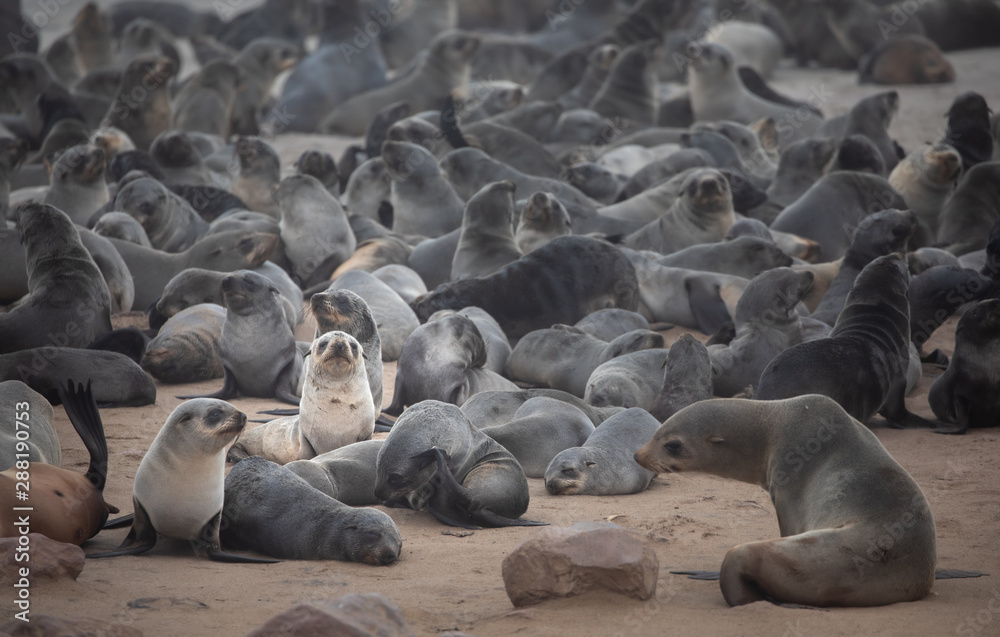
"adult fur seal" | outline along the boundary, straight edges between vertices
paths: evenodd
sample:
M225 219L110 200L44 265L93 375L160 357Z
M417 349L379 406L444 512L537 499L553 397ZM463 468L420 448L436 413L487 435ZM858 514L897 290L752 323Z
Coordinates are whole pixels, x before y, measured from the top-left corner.
M366 301L356 293L347 289L334 289L312 295L310 302L310 310L317 323L316 339L328 332L340 331L349 334L356 339L363 349L368 383L376 410L381 410L383 398L383 366L380 335L372 312Z
M487 357L486 344L475 323L469 318L460 314L452 314L418 327L407 339L400 353L397 369L392 404L384 411L390 415L399 415L406 406L430 399L439 400L460 406L471 396L481 391L517 389L515 385L498 374L485 368Z
M129 534L117 549L104 553L91 553L88 557L105 557L140 554L154 548L158 535L191 543L196 553L216 561L261 563L273 561L222 552L219 536L223 507L225 471L225 449L239 435L246 423L246 415L221 400L203 398L185 402L174 409L146 452L136 472L133 491L134 516Z
M425 401L408 409L396 422L378 453L376 464L377 478L375 494L381 501L390 505L404 505L418 511L429 510L434 517L445 524L470 528L538 525L542 523L519 519L526 511L529 503L528 485L524 472L512 454L473 426L458 407L434 401Z
M987 427L1000 425L1000 380L997 376L995 362L1000 351L1000 300L992 299L978 303L963 315L958 323L955 334L955 350L947 370L931 384L928 397L929 405L941 421L955 425L953 429L945 429L944 433L964 433L971 427Z
M0 315L0 354L44 346L85 347L99 337L111 331L111 296L100 270L81 242L79 233L67 215L52 206L29 202L18 209L18 228L21 243L24 247L29 294L16 308Z
M459 309L472 305L482 308L497 320L509 338L519 338L531 331L557 323L571 324L595 310L610 307L636 310L638 305L638 285L634 268L626 257L610 244L591 238L579 236L562 236L554 239L488 277L466 279L445 284L413 303L413 308L419 319L424 320L439 309Z
M924 426L933 424L907 410L904 400L907 382L906 373L909 360L909 308L906 295L909 283L909 276L904 259L896 253L876 258L859 274L832 331L828 338L800 343L775 357L761 374L756 397L762 400L775 400L816 393L831 397L853 417L865 423L878 411L891 425Z
M620 495L637 493L645 490L656 473L638 465L634 459L636 452L657 430L659 422L643 409L631 408L612 416L593 432L582 446L564 450L555 456L545 471L545 488L554 495Z
M303 362L285 318L276 286L265 276L243 269L227 276L220 283L228 314L221 335L221 355L225 372L223 388L213 394L205 396L185 396L181 398L231 398L239 395L261 397L273 397L292 404L299 404L299 400Z
M635 457L641 465L657 472L699 471L760 485L769 492L777 514L781 539L744 543L730 550L722 563L720 585L724 599L732 606L764 600L813 606L873 606L920 599L929 593L935 577L936 547L934 520L924 494L909 474L889 455L875 435L828 397L811 395L771 403L738 399L702 402L688 407L665 422Z
M327 332L313 341L298 415L277 419L244 433L229 451L228 458L235 459L250 456L260 456L281 464L313 457L352 443L370 439L374 429L375 413L365 367L365 353L355 338L343 332Z
M374 508L352 508L315 489L304 480L287 469L263 458L251 457L238 462L225 479L225 501L223 516L227 523L220 536L227 546L251 550L280 559L308 559L359 562L371 565L389 565L398 559L402 543L398 529L390 516Z

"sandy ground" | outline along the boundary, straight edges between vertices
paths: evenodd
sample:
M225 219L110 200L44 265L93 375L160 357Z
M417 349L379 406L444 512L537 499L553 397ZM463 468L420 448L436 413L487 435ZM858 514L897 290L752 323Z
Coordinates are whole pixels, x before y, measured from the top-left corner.
M88 561L78 581L36 586L32 613L101 619L137 628L147 635L242 635L298 602L330 598L351 592L379 592L397 604L418 635L457 630L476 635L820 635L1000 635L1000 585L995 577L937 582L931 595L920 602L865 609L793 610L762 603L729 609L714 582L693 581L667 572L677 568L717 570L727 550L736 544L780 535L768 495L758 487L701 475L658 476L645 493L624 497L550 496L540 480L530 480L531 504L525 517L560 525L611 519L654 543L661 567L656 598L645 603L610 594L592 594L515 611L504 592L500 569L502 559L533 530L524 528L482 530L463 538L443 534L446 528L427 514L388 508L404 540L400 561L386 568L336 562L289 561L272 565L221 564L194 557L187 544L163 540L147 555ZM958 437L877 428L878 438L925 490L937 523L939 568L976 569L1000 575L1000 462L995 451L1000 431L982 430ZM952 54L959 81L947 86L898 88L902 105L891 131L906 148L939 138L944 126L943 115L954 96L966 90L978 90L996 107L1000 102L996 50ZM184 386L160 386L155 406L103 411L111 454L106 499L129 513L133 478L142 456L169 413L181 402L175 395L214 391L221 380ZM843 113L859 98L884 89L858 86L852 73L782 68L775 83L779 89L804 98L812 87L821 87L827 116ZM88 457L61 408L55 409L65 466L84 473ZM346 140L284 135L275 140L286 166L306 147L343 148ZM938 370L928 367L907 404L915 412L932 418L925 395ZM952 353L955 319L938 330L928 345ZM84 547L90 552L118 546L126 530L105 532ZM249 414L278 405L268 400L238 399L232 403ZM0 617L12 617L13 595L0 595ZM395 365L385 365L385 404L389 404ZM671 343L682 330L666 332Z

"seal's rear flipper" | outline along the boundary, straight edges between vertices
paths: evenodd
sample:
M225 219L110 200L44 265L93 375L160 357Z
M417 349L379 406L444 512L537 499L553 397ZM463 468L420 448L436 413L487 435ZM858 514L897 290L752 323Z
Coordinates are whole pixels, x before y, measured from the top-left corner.
M475 529L481 528L473 522L471 511L473 500L468 494L468 490L458 483L447 464L448 457L445 451L437 447L434 447L415 456L414 459L420 461L418 465L421 469L433 463L436 463L436 471L430 482L435 489L428 502L428 508L434 517L445 524L462 528Z
M384 413L380 413L377 418L375 422L375 431L386 432L391 431L391 429L394 425L395 421L391 419Z
M134 519L134 514L129 514L124 516L107 521L102 527L102 530L107 529L112 529L123 528L132 524Z
M279 409L264 410L256 412L259 414L271 415L280 416L292 416L299 415L300 411L298 408L290 408L286 409L278 408ZM268 422L266 421L260 421L263 422Z
M137 555L152 549L155 545L157 537L156 530L152 525L146 512L137 499L133 498L134 508L134 517L131 530L121 545L113 551L104 553L96 553L86 554L87 558L100 558L127 555Z
M720 572L714 571L682 571L669 571L670 573L675 574L687 575L689 580L716 581L720 579Z
M245 563L264 564L276 563L280 560L244 556L228 553L222 550L220 539L220 528L222 517L222 508L218 513L209 520L200 531L198 538L192 541L195 554L204 553L210 560L229 563Z
M740 66L737 70L741 82L746 89L758 97L767 101L780 104L794 108L804 107L819 116L823 117L822 111L811 104L793 99L775 91L772 87L768 86L766 82L751 66Z
M235 377L229 369L224 367L224 385L220 390L212 394L204 395L190 395L176 396L180 399L211 398L226 400L237 397L238 393Z
M985 576L989 576L989 574L975 571L970 571L947 569L939 569L935 571L935 580L952 579L975 578Z
M108 460L108 449L103 424L91 388L91 380L88 379L86 387L68 380L65 390L61 384L57 387L61 401L72 424L84 443L90 456L90 462L86 477L97 490L102 492L106 483Z
M921 357L921 363L926 364L930 364L940 366L944 368L948 367L949 361L948 356L943 353L940 349L935 349L934 351Z
M514 519L501 516L487 509L478 509L473 515L473 519L484 527L491 528L499 528L517 526L545 526L550 524L545 522L521 519L520 518Z
M726 306L719 293L718 284L696 279L686 281L685 286L689 299L690 309L700 331L707 335L712 335L719 331L725 323L733 320Z
M206 549L206 554L210 560L215 561L229 563L243 563L266 564L279 563L279 560L238 555L224 552L219 550Z
M928 428L938 431L948 427L939 422L926 419L910 412L905 406L905 387L906 381L903 376L894 381L883 406L878 412L887 420L890 427L899 429Z

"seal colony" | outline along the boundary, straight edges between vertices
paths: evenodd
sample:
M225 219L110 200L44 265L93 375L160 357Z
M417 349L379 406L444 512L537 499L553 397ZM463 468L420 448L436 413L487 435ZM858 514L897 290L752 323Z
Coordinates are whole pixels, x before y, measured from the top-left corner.
M865 0L747 3L737 22L715 30L703 18L724 3L660 0L582 3L553 22L542 3L517 0L516 28L479 2L418 0L376 35L367 32L368 3L326 0L311 22L304 2L268 2L227 22L168 4L125 2L106 12L91 3L49 50L0 58L0 285L0 399L30 405L38 430L27 455L37 478L38 532L85 546L90 557L133 555L154 549L159 537L191 542L197 554L222 562L269 562L225 549L249 550L276 559L343 560L378 566L427 556L401 549L414 524L441 523L499 537L529 526L572 521L552 497L654 498L681 508L659 473L705 472L764 486L776 507L781 538L738 545L721 561L721 595L730 606L758 601L816 606L873 606L920 599L932 591L937 556L934 518L920 487L867 427L881 424L955 434L997 425L1000 269L1000 130L983 95L941 87L943 136L906 149L893 137L907 92L873 88L849 110L772 87L783 49L805 63L854 68L864 83L889 84L961 82L962 68L947 59L967 29L969 46L1000 46L1000 9L988 0L927 1L901 25L889 8ZM123 437L104 434L97 404L148 405L157 399L152 374L160 384L224 379L173 406L135 471L132 515L109 523L102 491ZM960 313L952 360L938 352L922 360L945 366L923 406L904 399L922 374L920 345L954 312ZM62 404L91 457L86 475L64 468L49 403ZM286 162L281 130L361 135L337 157L318 144ZM298 405L278 419L249 428L242 404L252 398ZM823 443L798 470L788 454L815 439ZM888 525L902 532L873 553L869 539ZM58 517L67 490L87 504ZM101 530L131 525L117 549ZM191 35L196 64L175 47ZM140 330L122 312L147 311ZM17 456L3 479L17 482ZM872 34L880 19L895 28ZM0 432L17 449L16 431ZM2 517L3 536L18 532Z

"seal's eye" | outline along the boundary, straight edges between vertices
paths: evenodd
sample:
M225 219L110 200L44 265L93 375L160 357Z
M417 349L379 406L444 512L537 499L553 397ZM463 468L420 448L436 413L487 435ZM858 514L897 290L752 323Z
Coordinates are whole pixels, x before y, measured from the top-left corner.
M223 412L219 409L212 409L208 415L208 420L213 422L221 420L223 417Z
M673 454L677 454L681 451L682 445L680 441L672 440L664 444L664 447L668 453Z
M400 487L405 483L405 479L402 475L395 473L389 474L388 481L391 486L396 487Z

